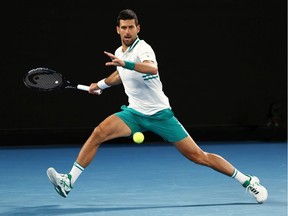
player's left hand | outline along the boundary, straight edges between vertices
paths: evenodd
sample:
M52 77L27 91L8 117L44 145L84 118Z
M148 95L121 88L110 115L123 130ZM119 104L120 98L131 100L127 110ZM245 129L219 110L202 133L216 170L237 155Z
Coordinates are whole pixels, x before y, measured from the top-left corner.
M106 62L105 65L108 66L124 66L125 64L126 63L122 60L118 58L114 55L111 53L104 51L104 55L105 53L111 60L111 62Z

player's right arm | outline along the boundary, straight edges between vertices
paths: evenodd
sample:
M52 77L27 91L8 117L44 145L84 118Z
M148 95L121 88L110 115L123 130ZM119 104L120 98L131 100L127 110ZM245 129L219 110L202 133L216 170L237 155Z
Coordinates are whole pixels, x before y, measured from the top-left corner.
M118 85L122 83L122 81L120 77L119 73L117 70L115 71L109 76L105 79L105 83L110 86Z
M103 91L106 88L116 85L118 85L122 83L122 81L117 70L110 75L108 77L101 80L96 83L91 83L89 90L89 93L94 94L95 94L94 90L102 89Z

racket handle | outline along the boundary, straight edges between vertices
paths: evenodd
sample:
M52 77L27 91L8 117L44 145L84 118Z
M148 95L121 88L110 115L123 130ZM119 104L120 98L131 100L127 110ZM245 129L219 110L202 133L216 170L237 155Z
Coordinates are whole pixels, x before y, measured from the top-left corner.
M85 85L78 84L77 87L77 89L86 91L90 91L89 90L90 87ZM100 89L96 90L93 91L96 93L98 93L99 96L102 92L102 90Z

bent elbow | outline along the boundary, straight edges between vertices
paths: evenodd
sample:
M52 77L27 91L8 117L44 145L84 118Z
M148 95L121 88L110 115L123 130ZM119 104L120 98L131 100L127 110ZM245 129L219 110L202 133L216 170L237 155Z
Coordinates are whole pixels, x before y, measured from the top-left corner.
M153 67L153 69L151 71L151 75L156 75L158 72L158 67Z

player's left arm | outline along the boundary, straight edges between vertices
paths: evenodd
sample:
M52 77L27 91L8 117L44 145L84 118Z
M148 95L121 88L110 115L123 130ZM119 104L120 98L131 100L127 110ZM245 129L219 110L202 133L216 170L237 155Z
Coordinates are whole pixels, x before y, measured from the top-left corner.
M140 73L149 74L154 75L158 73L158 67L156 63L150 60L145 60L142 62L134 63L135 65L134 70Z
M112 60L110 62L106 62L105 66L121 66L128 69L134 70L140 73L149 74L154 75L158 73L158 68L157 63L151 60L145 60L142 62L131 62L125 61L116 57L116 56L111 53L105 51L104 53Z

